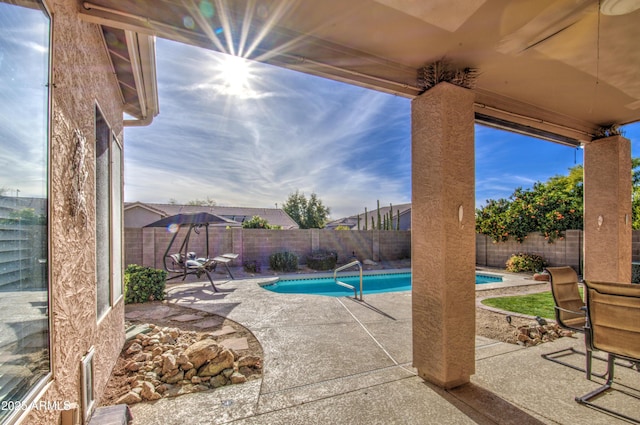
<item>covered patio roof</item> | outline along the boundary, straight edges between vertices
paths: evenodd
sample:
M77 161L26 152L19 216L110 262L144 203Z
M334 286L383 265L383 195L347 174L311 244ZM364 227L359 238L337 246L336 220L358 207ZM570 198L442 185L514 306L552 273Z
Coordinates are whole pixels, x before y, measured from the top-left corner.
M152 0L123 1L117 0L78 0L79 12L82 19L102 25L106 40L115 37L126 44L128 51L142 53L141 57L150 60L144 45L131 45L145 36L158 36L185 43L411 98L424 91L417 79L419 69L443 58L458 68L475 68L480 73L474 90L476 119L480 122L575 146L591 141L601 128L640 121L640 49L640 11L625 7L625 0L542 0L513 2L506 0L435 0L420 2L405 0L266 0L258 2L247 0L224 1ZM110 49L118 78L124 82L127 73L135 77L137 63L129 60L130 66L117 66L122 55ZM145 118L144 105L130 108L136 117ZM147 86L146 94L153 90L148 81L138 77L137 88ZM136 103L125 94L126 104ZM124 94L129 85L122 83Z

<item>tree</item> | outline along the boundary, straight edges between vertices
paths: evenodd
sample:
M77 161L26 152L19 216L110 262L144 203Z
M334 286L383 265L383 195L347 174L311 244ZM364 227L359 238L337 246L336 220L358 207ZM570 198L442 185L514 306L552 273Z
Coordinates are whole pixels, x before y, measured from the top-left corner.
M538 182L530 189L517 188L508 200L504 199L487 201L487 205L476 211L476 231L490 236L497 242L501 242L511 238L521 242L532 232L540 232L550 243L564 236L563 232L568 229L583 229L583 167L579 165L570 169L568 176L554 176L544 183Z
M491 237L497 242L505 241L511 237L521 243L529 232L539 232L550 242L563 236L563 232L568 229L583 229L583 166L578 165L569 169L569 173L566 177L560 175L552 177L545 183L538 182L530 189L517 188L509 199L489 200L485 206L476 210L476 230ZM636 230L640 229L640 158L632 158L632 228Z
M322 202L313 192L308 199L304 194L297 191L289 195L282 208L302 229L317 228L323 228L328 220L330 209L324 206Z

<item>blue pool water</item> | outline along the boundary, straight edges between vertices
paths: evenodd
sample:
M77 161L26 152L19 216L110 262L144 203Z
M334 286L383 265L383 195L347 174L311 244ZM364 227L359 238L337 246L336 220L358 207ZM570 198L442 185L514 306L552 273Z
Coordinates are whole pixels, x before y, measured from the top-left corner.
M280 280L272 284L263 286L264 289L279 293L312 294L338 297L345 296L353 296L353 291L349 289L336 284L332 278L317 278L311 279ZM411 290L411 273L391 273L387 274L367 275L363 276L363 290L364 294L404 291ZM476 274L476 284L493 283L502 281L502 277ZM359 276L345 277L338 276L338 280L354 286L359 291Z

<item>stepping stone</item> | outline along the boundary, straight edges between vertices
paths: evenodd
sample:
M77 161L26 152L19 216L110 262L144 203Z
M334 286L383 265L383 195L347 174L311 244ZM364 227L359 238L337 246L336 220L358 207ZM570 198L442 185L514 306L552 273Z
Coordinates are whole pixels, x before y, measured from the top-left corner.
M172 316L171 321L185 322L194 321L202 318L201 316L192 314L184 314L179 316L173 317Z
M228 349L237 350L245 350L249 349L248 341L246 337L239 338L231 338L220 342L220 345Z
M236 332L234 328L230 326L223 326L222 329L212 332L211 335L216 336L221 336L234 333Z
M223 320L219 318L209 318L193 324L194 327L201 328L201 329L213 327L217 326L221 324L222 324Z
M171 316L176 314L172 308L168 307L158 307L149 313L145 315L147 317L151 319L163 319Z
M130 311L132 312L125 313L125 318L128 319L137 319L143 316L144 316L144 312L140 311Z

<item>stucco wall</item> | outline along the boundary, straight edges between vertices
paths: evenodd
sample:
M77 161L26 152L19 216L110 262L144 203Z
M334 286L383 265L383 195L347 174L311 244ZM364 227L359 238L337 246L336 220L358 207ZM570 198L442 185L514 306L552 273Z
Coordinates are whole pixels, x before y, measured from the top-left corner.
M121 299L99 323L96 316L95 189L95 147L94 111L97 104L117 137L122 140L122 107L115 80L97 26L78 20L76 0L54 0L48 3L52 13L53 36L52 43L53 70L52 79L52 127L50 171L51 180L50 201L50 277L51 352L54 379L40 400L55 402L69 401L80 404L80 360L91 346L95 346L94 367L94 387L96 401L100 398L124 341L124 304ZM51 410L34 410L25 419L25 423L58 423L60 411ZM77 129L86 140L85 170L79 170L74 159L78 138L73 136ZM75 190L71 183L80 171L87 171L87 179L80 191ZM81 213L74 215L72 205L82 194L86 200L86 214Z

